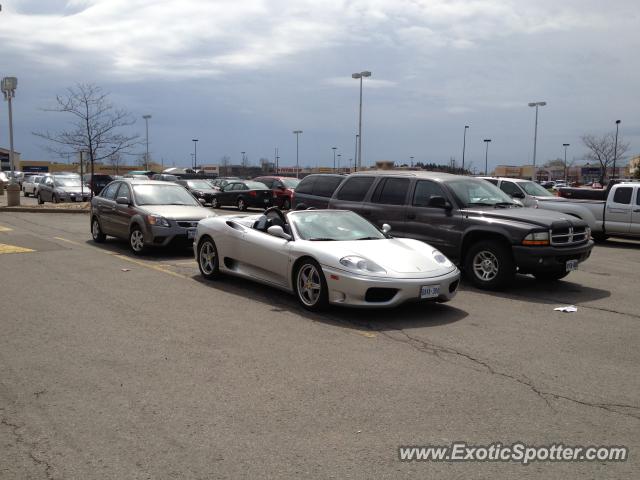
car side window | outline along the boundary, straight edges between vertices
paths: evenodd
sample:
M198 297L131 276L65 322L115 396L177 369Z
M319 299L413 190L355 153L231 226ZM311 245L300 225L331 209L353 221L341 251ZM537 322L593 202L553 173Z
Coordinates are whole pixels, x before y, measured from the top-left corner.
M636 204L639 205L640 205L640 189L639 187L637 191Z
M343 177L317 177L314 184L312 189L313 195L327 198L331 197L339 185L343 181ZM296 193L299 193L299 186L296 190ZM305 191L304 193L311 193Z
M322 177L307 177L302 180L296 189L296 194L311 194L315 183L319 181Z
M127 198L128 202L131 203L131 193L129 187L125 183L121 183L120 187L116 196L116 198L119 197L123 197Z
M621 187L616 190L614 196L613 202L620 204L630 204L633 191L633 187Z
M374 181L374 177L361 177L357 176L348 179L339 191L337 195L337 200L342 200L358 202L362 202Z
M441 196L446 198L441 186L436 182L428 180L419 180L416 184L416 186L413 198L413 206L428 207L430 199L435 196Z
M114 182L110 184L103 190L103 191L100 196L104 198L112 200L115 199L115 195L121 182Z
M409 189L410 180L406 178L386 178L381 181L376 188L371 202L390 205L404 205L408 189Z
M522 192L520 190L515 183L508 181L503 181L500 186L500 189L508 195L513 196L514 194L518 194Z
M269 188L274 188L276 181L275 181L272 179L265 179L261 180L255 180L264 184Z

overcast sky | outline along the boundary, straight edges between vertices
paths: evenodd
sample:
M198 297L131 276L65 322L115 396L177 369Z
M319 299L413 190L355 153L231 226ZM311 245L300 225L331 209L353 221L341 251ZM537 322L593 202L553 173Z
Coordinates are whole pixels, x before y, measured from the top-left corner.
M272 158L277 145L283 165L295 165L295 129L301 129L300 153L301 165L331 165L333 145L346 161L353 156L357 129L358 83L350 74L367 69L373 76L364 82L363 161L369 164L376 160L447 162L451 156L461 161L464 124L469 126L466 160L481 171L484 167L484 138L490 138L489 165L531 163L533 147L534 111L526 103L543 100L549 104L539 110L538 162L562 156L562 143L571 143L569 157L581 158L585 151L579 140L583 133L601 134L615 129L615 119L622 119L621 132L631 144L630 154L640 154L640 5L637 0L462 0L16 0L0 2L0 76L18 76L19 82L14 105L15 146L24 159L51 159L41 140L30 134L33 130L62 128L68 119L64 115L40 110L52 105L56 94L77 82L94 82L110 92L113 102L127 109L139 119L131 131L144 134L143 114L150 114L151 158L187 166L193 148L191 138L198 138L198 163L217 163L225 153L238 163L244 150L253 164L261 157ZM0 146L8 145L6 101L0 110Z

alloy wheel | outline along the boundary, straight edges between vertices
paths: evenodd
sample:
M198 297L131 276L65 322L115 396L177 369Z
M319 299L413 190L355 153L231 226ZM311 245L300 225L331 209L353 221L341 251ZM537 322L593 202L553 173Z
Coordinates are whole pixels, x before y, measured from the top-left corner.
M473 259L473 270L475 275L481 280L485 282L488 282L494 279L499 273L499 263L497 257L490 251L483 250L476 254Z
M130 243L132 248L135 252L141 252L144 247L144 237L142 232L138 229L134 229L131 233L130 239Z
M200 249L199 260L201 269L204 274L209 275L213 274L215 270L216 254L215 248L211 242L208 240L203 242Z
M297 277L297 291L301 302L310 307L314 306L320 298L322 285L320 275L315 266L311 264L305 264L299 269Z

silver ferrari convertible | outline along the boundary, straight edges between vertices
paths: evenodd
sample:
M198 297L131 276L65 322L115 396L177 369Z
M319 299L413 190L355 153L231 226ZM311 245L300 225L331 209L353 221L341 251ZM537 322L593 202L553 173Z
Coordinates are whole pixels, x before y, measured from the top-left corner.
M249 216L220 216L205 219L199 222L194 243L194 252L201 274L208 279L214 279L225 273L247 278L294 293L305 308L316 311L330 304L360 307L391 307L407 301L429 300L444 303L454 297L459 283L460 272L442 253L425 243L412 239L394 238L388 234L390 228L385 224L381 230L357 214L350 211L332 210L306 210L283 213L274 206L261 215Z

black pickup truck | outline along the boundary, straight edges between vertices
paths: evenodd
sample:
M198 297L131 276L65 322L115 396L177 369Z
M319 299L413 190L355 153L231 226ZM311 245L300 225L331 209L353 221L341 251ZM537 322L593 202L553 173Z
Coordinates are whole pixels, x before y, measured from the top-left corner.
M355 211L380 227L384 224L389 224L394 235L422 240L435 247L460 264L468 278L481 289L502 289L512 281L516 273L531 274L542 280L557 280L563 278L589 257L594 244L587 223L577 218L556 212L522 207L494 185L482 179L434 172L392 171L363 172L349 175L335 191L329 203L329 208Z

